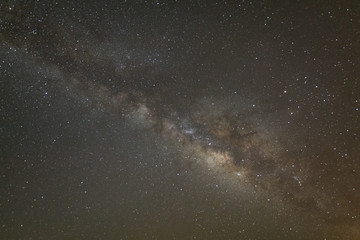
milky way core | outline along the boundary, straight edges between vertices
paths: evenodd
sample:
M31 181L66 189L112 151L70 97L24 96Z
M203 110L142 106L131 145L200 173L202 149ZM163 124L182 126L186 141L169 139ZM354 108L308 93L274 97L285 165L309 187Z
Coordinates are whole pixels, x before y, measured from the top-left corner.
M279 2L261 1L250 2L166 1L8 1L0 3L1 137L0 239L356 239L360 239L360 127L360 40L360 2L350 0L335 4L324 1Z

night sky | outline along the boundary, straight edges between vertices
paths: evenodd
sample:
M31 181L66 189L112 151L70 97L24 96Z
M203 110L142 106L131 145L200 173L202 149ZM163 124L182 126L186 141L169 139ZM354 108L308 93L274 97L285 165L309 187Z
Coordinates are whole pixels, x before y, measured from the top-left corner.
M238 239L360 240L360 0L330 1L164 1L30 1L2 0L0 4L0 115L0 239Z

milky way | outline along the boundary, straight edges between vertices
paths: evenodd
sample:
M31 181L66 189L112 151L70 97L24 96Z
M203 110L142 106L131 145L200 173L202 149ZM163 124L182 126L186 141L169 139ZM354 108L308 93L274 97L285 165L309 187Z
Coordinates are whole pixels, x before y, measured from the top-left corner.
M57 239L76 239L93 237L97 239L181 239L185 238L226 239L359 239L359 174L360 144L358 127L360 100L359 75L359 4L355 1L332 6L319 3L284 3L277 6L269 3L176 3L158 2L144 3L71 3L10 1L1 5L2 107L2 157L3 175L1 209L4 214L0 235L8 239L17 239L26 236L43 239L50 235ZM85 221L90 221L90 229L81 232ZM153 196L145 201L143 195ZM52 219L48 225L43 219ZM46 201L42 206L36 203Z

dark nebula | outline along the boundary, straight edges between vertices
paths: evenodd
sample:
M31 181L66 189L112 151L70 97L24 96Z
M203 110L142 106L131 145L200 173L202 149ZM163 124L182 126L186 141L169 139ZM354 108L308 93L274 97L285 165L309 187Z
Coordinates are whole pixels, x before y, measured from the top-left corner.
M1 124L0 239L349 239L360 240L360 1L352 0L331 3L327 1L45 1L12 1L1 2L0 26Z

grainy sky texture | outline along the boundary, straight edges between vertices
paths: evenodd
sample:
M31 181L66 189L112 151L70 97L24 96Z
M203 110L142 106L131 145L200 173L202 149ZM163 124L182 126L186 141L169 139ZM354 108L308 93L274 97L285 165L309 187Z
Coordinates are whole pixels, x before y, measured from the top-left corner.
M64 1L4 1L0 2L0 49L1 113L0 144L0 239L214 239L273 240L292 239L360 240L360 4L357 0L333 1Z

